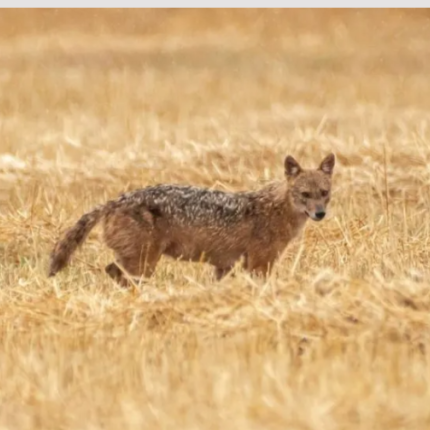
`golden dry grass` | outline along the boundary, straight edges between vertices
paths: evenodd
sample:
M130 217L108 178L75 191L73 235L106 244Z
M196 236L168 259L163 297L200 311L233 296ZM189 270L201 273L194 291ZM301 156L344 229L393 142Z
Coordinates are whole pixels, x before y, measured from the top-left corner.
M0 276L0 429L427 429L430 425L430 290L429 286L430 84L430 16L427 11L257 11L208 11L188 10L93 11L3 10L0 14L0 240L2 254ZM330 150L338 156L330 218L319 224L309 223L302 238L289 249L268 282L255 281L242 272L219 283L212 282L210 267L162 260L154 279L132 291L119 290L102 272L111 257L94 232L68 268L53 279L46 279L47 256L59 233L90 207L129 189L157 182L181 182L234 190L259 186L265 181L283 177L282 162L288 152L308 166L314 166Z

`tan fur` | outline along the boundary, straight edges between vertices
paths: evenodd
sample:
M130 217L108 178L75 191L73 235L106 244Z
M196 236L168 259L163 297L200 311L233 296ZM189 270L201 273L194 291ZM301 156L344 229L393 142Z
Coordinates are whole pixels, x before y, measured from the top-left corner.
M264 276L269 274L276 260L291 240L299 234L309 217L316 221L323 218L330 199L331 179L335 161L334 155L330 154L323 160L318 168L313 170L303 169L292 156L287 156L284 163L286 179L255 191L230 193L188 186L172 185L159 185L145 188L121 195L118 199L107 203L82 216L75 226L69 229L55 246L50 257L49 276L53 276L67 265L73 252L82 244L90 231L100 221L103 225L103 235L105 243L115 254L117 260L106 267L106 272L121 285L128 284L121 267L133 277L151 277L162 255L190 261L204 261L214 266L216 279L224 277L243 256L245 269L253 273Z

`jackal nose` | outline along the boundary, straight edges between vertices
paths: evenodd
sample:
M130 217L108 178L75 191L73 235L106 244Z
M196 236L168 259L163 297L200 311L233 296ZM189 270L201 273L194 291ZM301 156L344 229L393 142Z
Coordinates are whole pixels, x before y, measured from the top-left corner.
M323 211L319 211L321 212L317 212L316 211L315 216L318 220L322 220L325 216L327 214Z

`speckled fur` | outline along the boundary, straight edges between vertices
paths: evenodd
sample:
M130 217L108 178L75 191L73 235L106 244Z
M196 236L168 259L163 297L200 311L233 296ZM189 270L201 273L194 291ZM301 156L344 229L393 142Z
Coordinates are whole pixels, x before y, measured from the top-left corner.
M330 200L331 178L335 161L334 154L329 154L315 170L305 170L289 155L284 162L286 179L269 185L259 190L231 193L189 186L163 184L148 187L123 194L118 199L110 201L83 215L79 221L65 233L63 237L55 246L50 256L49 276L53 276L67 265L73 252L82 244L91 230L98 222L102 222L104 242L115 252L116 260L105 268L106 272L121 285L127 285L128 281L122 271L122 267L131 277L151 277L161 256L166 255L176 259L207 262L215 267L215 275L218 280L226 275L240 258L244 257L244 266L248 271L261 275L269 274L276 260L291 240L299 234L309 216L317 222L317 215L325 212L326 207Z

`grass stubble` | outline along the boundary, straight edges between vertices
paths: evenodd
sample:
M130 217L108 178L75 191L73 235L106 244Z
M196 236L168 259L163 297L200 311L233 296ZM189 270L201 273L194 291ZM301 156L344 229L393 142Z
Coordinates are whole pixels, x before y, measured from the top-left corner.
M425 11L143 11L5 11L1 12L0 49L0 343L0 429L88 429L105 428L222 429L427 429L430 425L429 325L430 291L428 287L430 147L429 21ZM217 283L212 281L210 266L162 260L153 279L127 292L117 287L102 271L111 256L99 243L97 228L66 270L53 279L46 278L47 256L58 234L94 205L127 190L161 182L186 183L232 190L256 187L283 175L282 162L288 152L310 168L328 151L336 152L335 187L328 219L317 225L309 222L302 237L289 248L266 283L251 278L238 268L236 275Z

